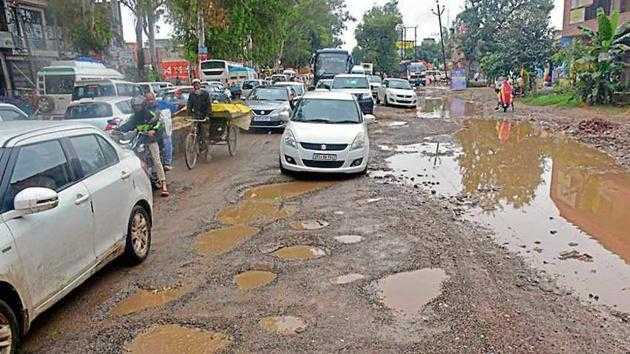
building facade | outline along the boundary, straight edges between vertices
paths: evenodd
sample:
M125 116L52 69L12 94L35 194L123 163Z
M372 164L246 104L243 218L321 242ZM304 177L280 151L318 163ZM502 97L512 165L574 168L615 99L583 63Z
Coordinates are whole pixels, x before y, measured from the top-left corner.
M564 0L564 6L563 27L562 34L563 38L569 38L579 36L581 32L579 27L582 26L595 30L597 29L597 21L596 17L598 8L602 8L608 15L614 11L619 11L621 22L630 21L630 0Z

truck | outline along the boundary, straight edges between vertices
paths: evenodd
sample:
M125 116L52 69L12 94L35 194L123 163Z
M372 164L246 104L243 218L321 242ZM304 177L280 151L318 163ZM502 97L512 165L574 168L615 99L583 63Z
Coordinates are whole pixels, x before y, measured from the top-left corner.
M353 59L351 55L347 50L335 48L328 48L322 49L316 51L312 58L312 62L314 77L313 85L316 86L320 79L333 79L335 75L340 74L350 73L353 66Z
M409 81L413 85L415 86L426 85L425 78L427 67L426 63L422 61L414 61L406 60L400 62L400 77Z

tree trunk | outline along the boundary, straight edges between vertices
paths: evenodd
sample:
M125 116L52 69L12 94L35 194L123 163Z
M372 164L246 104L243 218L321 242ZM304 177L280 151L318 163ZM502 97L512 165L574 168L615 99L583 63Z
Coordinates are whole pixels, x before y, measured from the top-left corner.
M148 29L147 33L150 55L150 60L153 70L161 77L159 68L160 68L158 61L155 42L155 21L156 23L155 11L153 11L150 8L147 17L147 23Z
M136 11L136 26L135 30L136 38L136 47L137 65L138 77L139 81L146 81L145 64L145 60L143 43L144 18L142 8L137 4Z

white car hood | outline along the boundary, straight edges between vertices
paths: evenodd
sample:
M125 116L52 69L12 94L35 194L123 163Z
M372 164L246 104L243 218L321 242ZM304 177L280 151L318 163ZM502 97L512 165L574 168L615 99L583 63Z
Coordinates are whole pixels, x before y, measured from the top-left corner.
M345 92L358 95L359 94L366 94L371 95L371 89L367 88L368 89L333 89L330 91L337 92Z
M415 91L411 90L400 89L388 88L387 90L389 94L394 95L415 95Z
M291 130L295 138L298 142L311 143L334 144L351 144L359 133L364 131L364 124L334 124L316 123L290 122L287 128Z

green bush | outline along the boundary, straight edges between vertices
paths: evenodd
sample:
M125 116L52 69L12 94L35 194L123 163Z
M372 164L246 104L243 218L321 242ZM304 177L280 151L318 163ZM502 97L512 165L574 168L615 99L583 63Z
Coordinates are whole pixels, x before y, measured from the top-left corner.
M535 95L527 96L522 99L522 102L529 105L538 106L548 106L563 107L567 108L580 106L581 102L580 98L573 92L561 93L554 93L553 91L545 94L539 94Z

